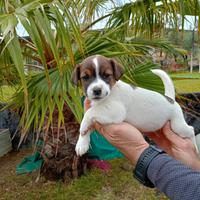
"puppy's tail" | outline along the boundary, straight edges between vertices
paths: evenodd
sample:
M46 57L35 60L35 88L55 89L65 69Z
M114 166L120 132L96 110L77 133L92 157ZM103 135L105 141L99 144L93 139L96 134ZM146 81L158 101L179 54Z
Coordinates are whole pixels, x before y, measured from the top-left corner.
M175 102L175 92L174 85L171 79L168 74L164 71L159 69L155 69L151 70L153 73L160 77L164 85L165 91L165 96L166 96L174 100Z

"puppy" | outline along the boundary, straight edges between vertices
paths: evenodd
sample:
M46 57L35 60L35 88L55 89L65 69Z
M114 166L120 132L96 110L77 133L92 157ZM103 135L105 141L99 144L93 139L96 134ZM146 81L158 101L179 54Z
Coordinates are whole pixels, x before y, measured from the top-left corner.
M124 82L119 80L123 73L122 67L114 60L100 55L94 55L96 56L91 56L85 59L81 64L77 65L72 75L72 82L77 85L80 80L87 98L91 101L91 107L85 114L80 126L80 133L78 141L76 145L76 151L77 155L81 156L86 153L89 148L90 140L90 131L89 130L92 124L96 121L102 124L120 123L125 121L131 124L142 132L152 132L161 129L167 121L170 121L172 130L181 136L191 138L191 139L197 149L195 138L194 129L186 123L180 106L175 100L175 93L174 86L170 78L164 71L158 69L150 70L155 74L160 77L163 82L165 89L165 95L160 95L162 94L153 91L138 87L134 87Z

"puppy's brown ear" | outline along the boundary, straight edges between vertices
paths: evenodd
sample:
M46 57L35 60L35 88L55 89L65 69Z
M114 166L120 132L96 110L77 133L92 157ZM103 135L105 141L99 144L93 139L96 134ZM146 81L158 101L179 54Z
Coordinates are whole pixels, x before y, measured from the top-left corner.
M115 60L114 59L110 59L111 64L112 66L115 79L115 80L119 80L121 76L122 76L124 71L123 70L122 66Z
M72 75L71 78L73 83L77 86L78 84L79 79L80 81L80 64L76 65L76 66L73 72L72 71Z

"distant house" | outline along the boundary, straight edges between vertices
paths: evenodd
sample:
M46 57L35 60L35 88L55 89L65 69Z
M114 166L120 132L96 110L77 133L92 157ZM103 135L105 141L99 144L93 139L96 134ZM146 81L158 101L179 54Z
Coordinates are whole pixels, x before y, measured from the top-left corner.
M189 55L185 55L182 57L180 56L178 57L167 54L164 52L156 51L152 51L151 54L152 58L154 62L160 64L163 69L167 71L173 71L186 70L188 66L188 60L187 62L188 56Z

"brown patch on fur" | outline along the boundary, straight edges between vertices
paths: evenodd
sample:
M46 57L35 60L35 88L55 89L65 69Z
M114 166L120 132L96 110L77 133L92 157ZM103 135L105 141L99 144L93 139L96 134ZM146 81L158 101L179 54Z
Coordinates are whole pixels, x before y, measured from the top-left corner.
M105 65L102 65L100 68L99 74L102 80L103 80L110 85L110 89L111 88L115 85L116 81L114 74L113 67L109 64Z
M85 75L88 75L90 77L93 76L94 73L94 69L92 68L91 67L89 68L89 67L82 70L81 70L80 78L83 78ZM91 68L91 69L90 69Z
M80 77L81 85L82 85L85 92L86 93L88 87L94 80L96 76L95 72L95 68L90 64L84 63L86 64L81 64L81 66L80 70L81 68L80 72L81 70Z
M79 64L77 65L76 66L73 72L72 73L71 77L72 81L75 85L78 85L78 82L80 78L80 65Z
M89 85L93 82L96 77L96 67L93 61L95 57L96 58L97 56L99 68L99 75L103 81L104 80L107 84L109 84L111 88L115 85L116 81L122 76L123 72L123 70L120 64L115 61L114 59L110 59L100 55L94 55L96 56L91 56L87 58L81 63L78 65L77 66L74 71L72 77L73 82L77 85L78 81L80 80L85 92L86 92Z
M114 74L115 80L119 80L120 78L123 74L123 69L121 65L115 60L114 59L110 59L110 62L112 66Z

